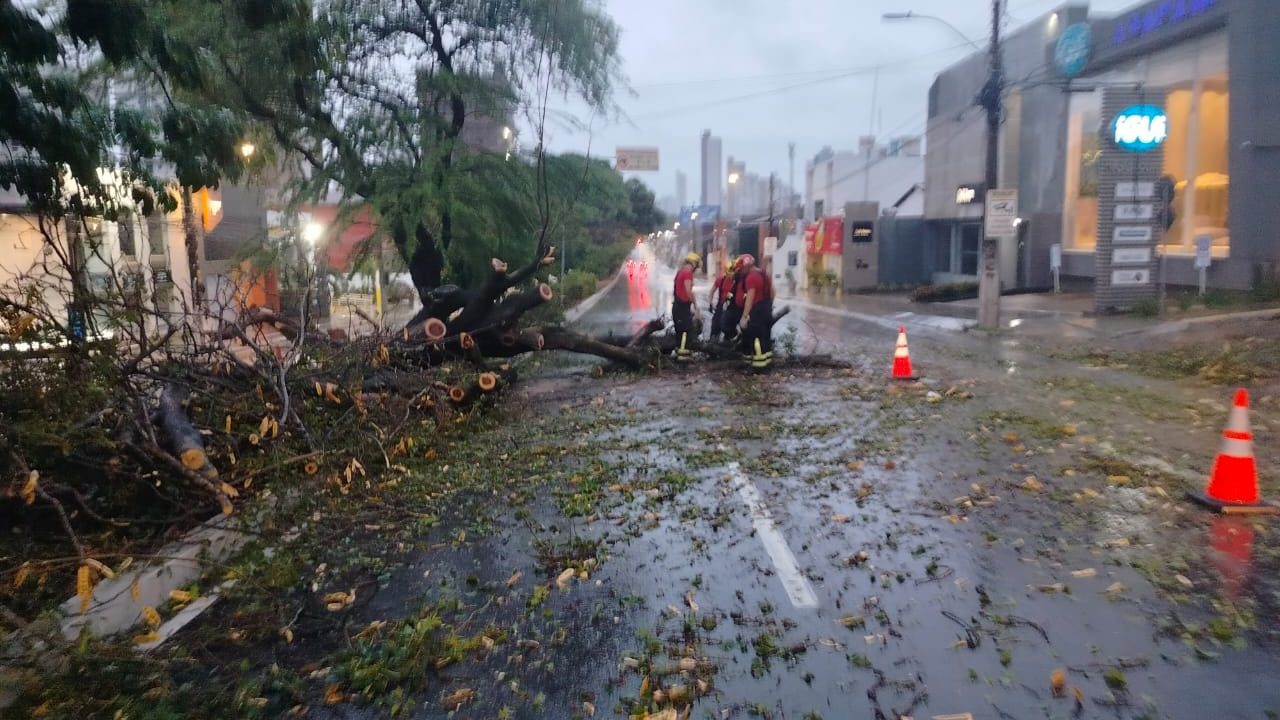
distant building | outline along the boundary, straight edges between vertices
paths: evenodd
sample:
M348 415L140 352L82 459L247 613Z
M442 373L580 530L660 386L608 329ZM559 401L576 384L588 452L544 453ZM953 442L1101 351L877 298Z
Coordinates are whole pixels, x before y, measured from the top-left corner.
M701 141L701 182L700 205L705 206L720 206L722 202L722 185L723 179L721 174L722 160L722 138L712 136L710 130L704 130Z
M688 182L687 175L682 171L677 171L676 176L675 206L676 210L671 214L678 215L679 209L687 205L688 197Z
M892 210L895 215L918 216L923 214L923 199L920 193L912 191L924 182L925 162L921 138L917 135L893 139L881 146L871 137L862 137L858 151L835 151L827 146L805 165L805 218L812 219L841 214L847 202L867 202L878 203L882 212Z

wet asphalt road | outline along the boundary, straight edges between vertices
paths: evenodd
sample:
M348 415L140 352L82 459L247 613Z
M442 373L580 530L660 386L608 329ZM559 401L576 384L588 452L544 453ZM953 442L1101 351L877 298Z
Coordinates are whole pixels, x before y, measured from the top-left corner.
M447 587L486 621L510 628L506 645L476 663L448 671L413 715L417 717L644 717L675 705L697 718L982 718L1271 718L1280 707L1276 631L1280 595L1268 578L1280 570L1277 535L1267 522L1207 516L1179 502L1180 481L1163 473L1125 479L1089 466L1113 452L1171 462L1213 453L1218 407L1191 421L1183 416L1196 391L1155 384L1145 393L1170 405L1138 406L1125 377L1085 373L1074 363L1037 356L1018 336L989 339L922 322L913 328L913 354L927 375L923 385L896 388L886 380L897 318L867 319L799 306L778 330L794 330L799 352L832 354L852 363L851 371L776 370L769 376L678 368L656 376L589 379L591 362L571 361L536 374L520 390L509 420L570 463L587 455L613 485L587 517L566 517L555 493L539 494L519 518L494 507L492 531L466 545L434 550L406 566L365 612L370 619L399 615ZM671 274L640 249L649 269L624 276L577 324L583 331L629 334L656 315L669 315ZM571 547L591 543L595 562L587 580L555 583L561 564L546 565L546 549ZM495 600L505 584L515 593L551 588L543 605ZM442 709L442 699L459 688L475 689L476 698L462 707ZM441 527L465 526L472 510L462 509ZM1018 413L1069 424L1049 430ZM378 717L375 711L350 710L333 716ZM1052 677L1063 671L1062 697L1055 697Z
M748 478L817 598L816 607L797 607L776 557L740 513L730 532L721 533L699 554L680 553L702 532L696 523L660 527L633 546L635 568L656 578L701 578L709 589L701 605L722 608L774 608L764 622L785 626L784 642L803 642L808 651L784 671L763 676L726 669L717 680L717 713L760 701L790 718L813 710L827 717L891 717L894 710L919 716L971 712L977 717L1269 717L1280 704L1280 689L1268 681L1279 667L1273 646L1224 653L1204 650L1187 653L1188 639L1162 637L1154 618L1167 611L1141 574L1098 548L1116 538L1152 536L1153 519L1131 504L1098 514L1102 524L1082 533L1094 543L1069 544L1054 528L1070 520L1050 511L994 509L979 540L920 507L938 499L923 486L938 478L988 475L992 461L966 453L964 433L923 433L905 444L908 472L865 474L878 490L872 501L854 503L842 485L805 482L806 470L840 464L848 447L876 435L875 412L854 403L841 408L840 424L861 436L797 440L812 463L775 476ZM799 351L837 354L882 377L877 366L893 339L885 324L799 306L779 327L779 335L795 329ZM1200 581L1217 584L1227 607L1249 574L1255 527L1247 520L1195 517L1193 526L1169 531L1201 554ZM1035 377L1080 370L1025 353L1017 337L997 343L918 325L927 345L974 351L992 376L1036 385ZM590 326L632 330L670 305L670 274L652 270L620 282L585 320ZM975 619L988 597L1008 624L977 649L955 647L967 633L958 621ZM770 419L831 416L830 403L807 394L804 386L768 379L797 403ZM1049 677L1057 667L1068 668L1071 686L1081 685L1084 704L1053 702ZM731 473L717 467L700 490L733 506L738 494L729 490ZM680 582L645 593L656 607L681 606ZM729 441L733 455L747 457L773 446L769 441ZM851 614L888 620L851 632L836 621ZM916 352L925 363L952 364L947 350ZM1063 582L1077 588L1069 597L1039 590ZM1125 671L1122 689L1116 675L1109 684L1104 669L1114 666ZM1123 599L1103 592L1115 582L1126 587ZM870 697L867 690L882 676L888 684ZM861 551L869 557L852 568L848 559ZM855 519L849 525L830 521L844 514ZM869 677L859 655L872 661ZM1083 577L1103 566L1096 579Z

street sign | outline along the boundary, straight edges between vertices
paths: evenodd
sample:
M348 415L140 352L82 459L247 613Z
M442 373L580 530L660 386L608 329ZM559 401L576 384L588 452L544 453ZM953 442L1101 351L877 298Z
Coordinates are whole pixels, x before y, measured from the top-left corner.
M616 169L621 172L655 172L659 170L659 148L618 147L616 151Z
M1150 264L1152 256L1152 251L1150 247L1139 247L1135 248L1118 248L1113 250L1112 265L1131 265Z
M1211 255L1212 241L1212 237L1208 235L1198 235L1195 240L1196 246L1196 255L1194 265L1198 272L1198 286L1200 296L1205 296L1207 285L1207 270L1211 265L1212 259Z
M80 341L84 341L87 336L84 314L78 309L74 307L68 307L68 330L73 339Z
M988 190L986 197L986 207L985 232L988 237L997 238L1011 238L1016 237L1016 230L1015 221L1018 216L1018 193L1017 189L999 190Z
M1139 244L1151 242L1153 235L1153 229L1149 226L1117 226L1113 232L1113 242L1117 244Z
M1154 198L1156 191L1155 182L1118 182L1116 185L1115 197L1118 199L1125 199L1130 200Z
M1196 254L1194 266L1197 269L1208 269L1211 265L1212 259L1211 255L1212 241L1212 237L1208 235L1200 235L1195 238L1196 248Z
M1127 269L1123 270L1113 270L1110 283L1114 286L1143 286L1151 284L1151 274L1149 269Z
M1147 221L1152 220L1155 216L1155 208L1153 204L1147 203L1143 204L1121 204L1115 206L1114 217L1115 221Z

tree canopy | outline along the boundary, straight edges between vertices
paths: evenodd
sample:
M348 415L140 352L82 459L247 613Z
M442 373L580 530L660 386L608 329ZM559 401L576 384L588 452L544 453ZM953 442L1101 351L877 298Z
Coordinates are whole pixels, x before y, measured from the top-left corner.
M544 255L610 223L645 232L658 225L651 194L638 180L626 184L605 162L574 155L544 157L540 136L513 153L491 153L466 132L474 126L531 126L540 135L550 94L580 97L596 112L610 113L612 92L620 81L617 27L597 2L574 0L66 0L64 15L53 15L11 0L1 0L0 16L0 142L11 150L0 162L0 185L15 188L36 203L57 201L62 167L98 195L96 168L115 166L155 187L151 159L169 161L177 180L188 187L212 186L245 170L236 150L242 140L255 136L279 151L262 162L298 162L292 173L299 198L318 199L336 187L347 200L372 204L423 295L444 282L473 278L491 254ZM112 103L113 91L134 101Z
M173 98L149 108L128 99L153 89L152 77L172 77L193 83L189 47L180 53L140 3L109 0L69 0L61 13L42 4L0 1L0 172L0 187L19 193L37 210L57 214L69 209L108 216L117 210L121 184L149 212L152 199L168 202L167 194L139 192L147 186L158 190L164 178L157 178L153 170L156 159L171 164L174 178L188 187L217 186L221 178L237 176L243 164L235 151L244 126L233 112L204 102L189 103ZM116 171L118 178L98 172L102 168ZM134 72L140 68L151 68L147 75Z

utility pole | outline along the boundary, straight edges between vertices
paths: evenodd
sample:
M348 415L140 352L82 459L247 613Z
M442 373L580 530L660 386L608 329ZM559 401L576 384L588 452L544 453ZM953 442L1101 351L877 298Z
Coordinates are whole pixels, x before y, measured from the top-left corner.
M865 153L864 178L864 202L869 201L871 156L875 146L875 122L880 68L877 64L874 74L868 135L872 140Z
M789 142L789 161L790 165L789 178L789 192L787 200L788 217L791 217L794 209L794 203L796 191L795 176L795 158L796 146L795 142Z
M775 181L776 173L771 172L769 179L769 217L768 217L770 232L772 232L775 213Z
M999 188L999 138L1003 107L1002 94L1004 81L1000 29L1002 10L1001 0L993 0L988 78L979 96L979 104L985 109L987 116L985 184L988 193ZM1000 326L999 238L988 236L986 229L986 214L984 210L984 222L979 273L979 308L978 321L980 326L987 329L994 329Z

